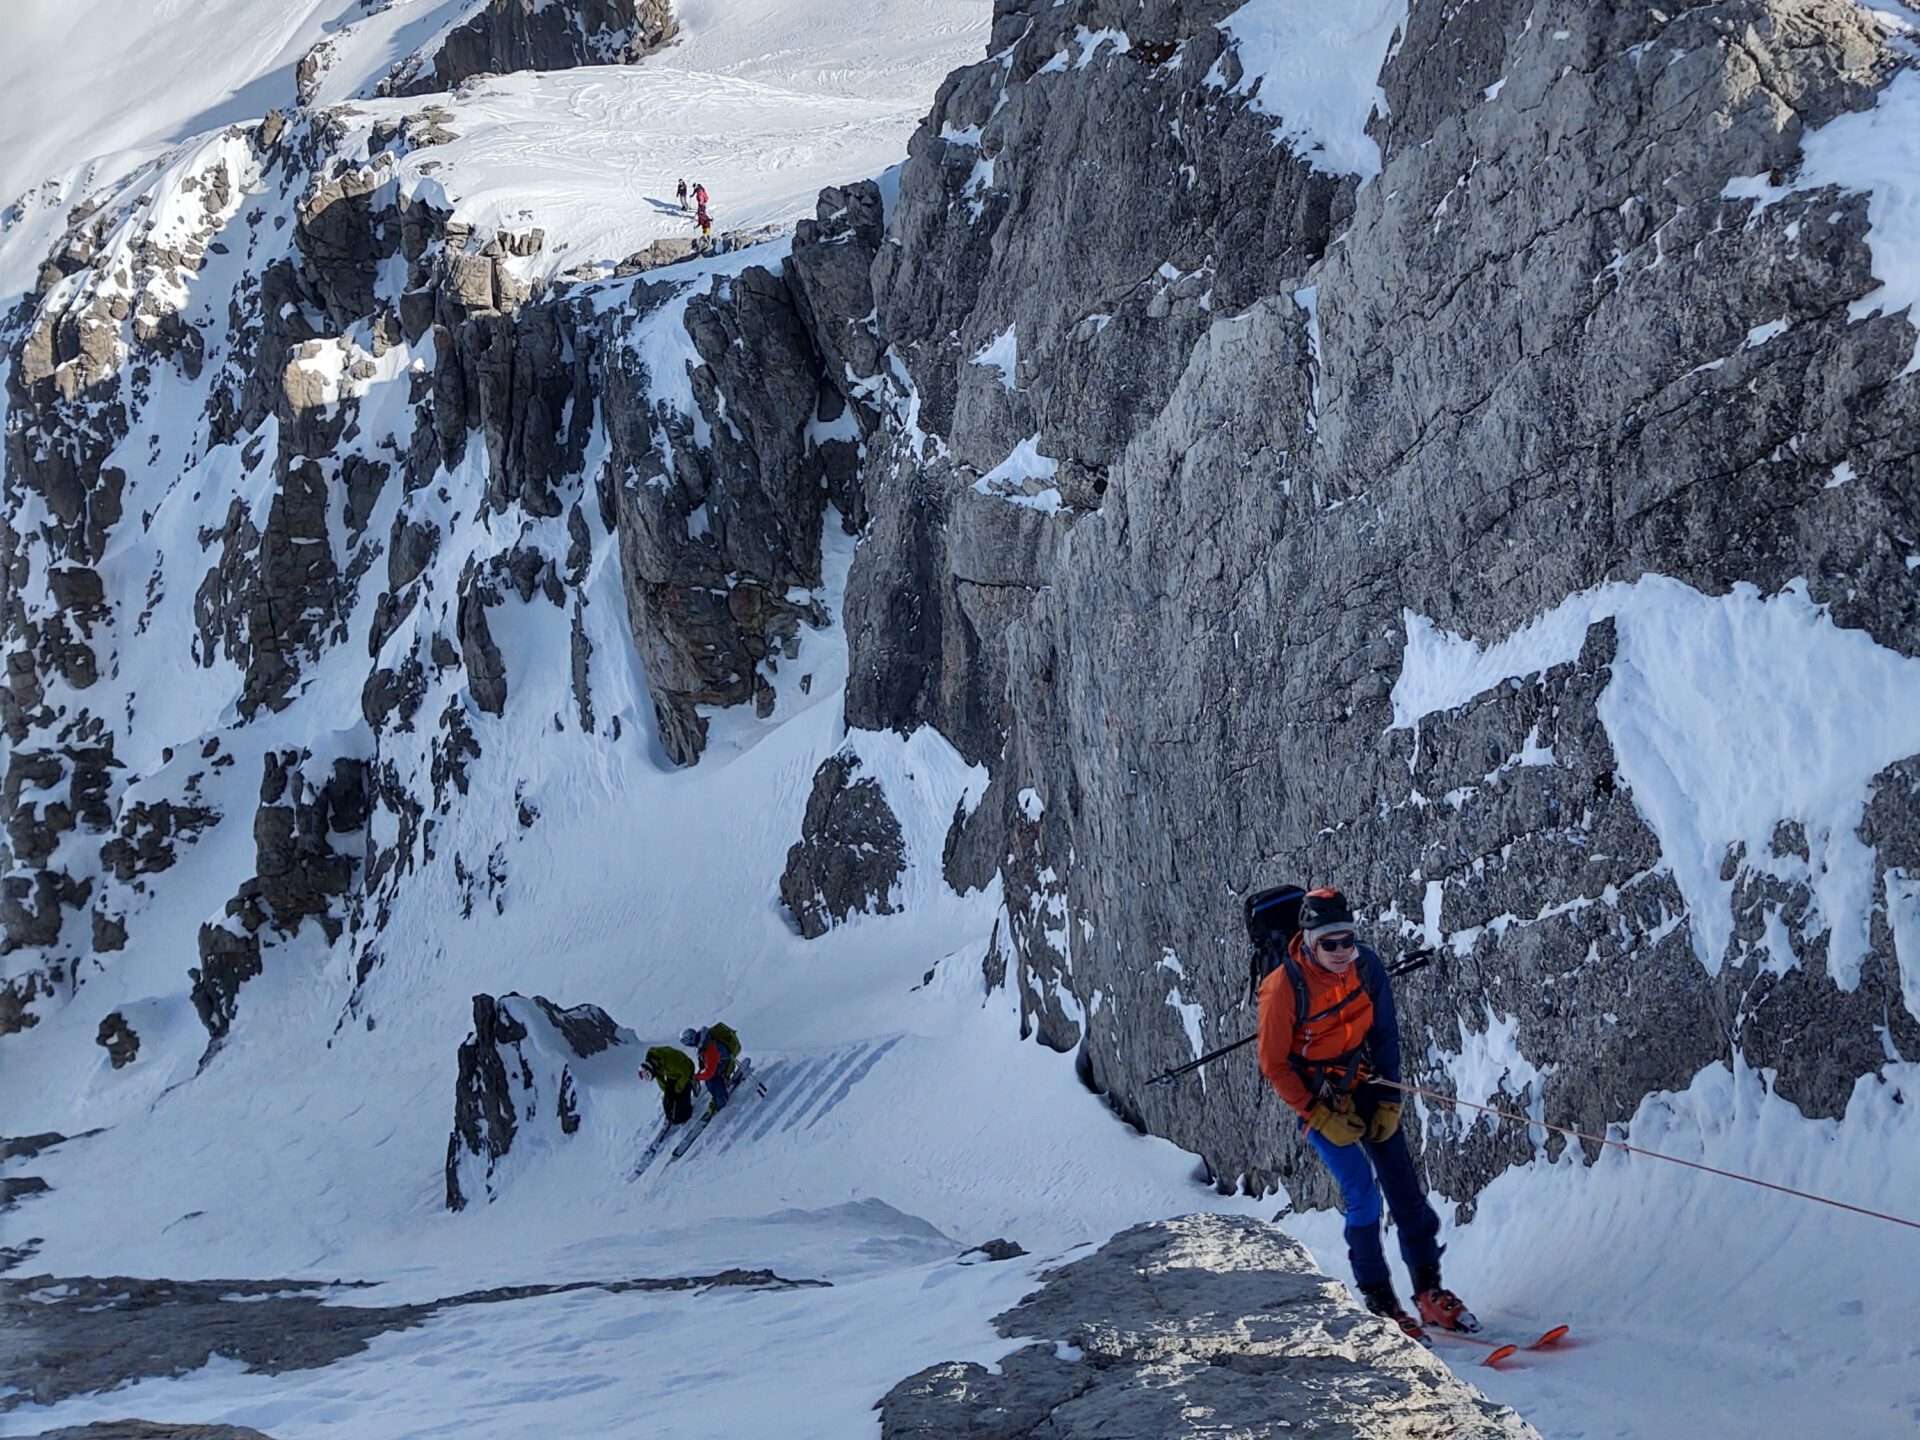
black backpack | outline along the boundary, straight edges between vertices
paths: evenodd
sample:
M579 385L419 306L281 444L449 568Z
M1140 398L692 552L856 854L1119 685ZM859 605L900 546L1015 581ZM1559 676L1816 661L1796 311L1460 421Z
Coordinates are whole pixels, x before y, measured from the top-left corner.
M1303 886L1288 884L1262 890L1249 897L1244 906L1246 931L1252 946L1250 958L1250 1000L1256 997L1262 981L1281 960L1291 939L1298 930L1300 910L1307 893Z

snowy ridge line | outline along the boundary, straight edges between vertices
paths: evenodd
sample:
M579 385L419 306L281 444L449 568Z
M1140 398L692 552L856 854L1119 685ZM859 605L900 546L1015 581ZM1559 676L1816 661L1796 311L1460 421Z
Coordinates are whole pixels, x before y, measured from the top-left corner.
M1374 1077L1372 1083L1452 1106L1464 1106L1524 1127L1535 1126L1573 1138L1712 1174L1911 1229L1920 1230L1920 1221L1873 1209L1707 1164L1661 1153L1617 1139L1598 1135L1507 1111L1413 1084Z

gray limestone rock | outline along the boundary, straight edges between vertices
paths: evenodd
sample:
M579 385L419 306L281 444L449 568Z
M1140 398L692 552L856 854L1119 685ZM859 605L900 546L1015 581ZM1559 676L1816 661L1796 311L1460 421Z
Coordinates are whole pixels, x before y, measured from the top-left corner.
M474 14L426 48L402 60L380 85L381 94L406 95L448 90L473 77L522 70L559 70L584 65L631 64L670 41L678 31L669 0L489 0Z
M30 1276L0 1281L0 1414L29 1405L50 1406L74 1396L99 1394L145 1378L186 1376L222 1356L251 1373L270 1375L321 1369L364 1352L376 1337L417 1327L438 1315L480 1305L498 1305L591 1289L611 1294L684 1295L696 1302L716 1289L793 1290L830 1287L824 1280L784 1278L771 1270L732 1268L711 1272L662 1277L642 1276L492 1287L413 1304L378 1306L351 1303L366 1282L322 1282L283 1279L208 1279L187 1281L121 1276ZM164 1428L156 1436L199 1434L213 1440L256 1434L219 1427L199 1432Z
M804 817L801 839L789 849L779 893L804 937L817 938L855 912L894 914L893 893L907 865L904 835L879 782L871 777L857 777L861 763L857 754L845 750L824 762L816 772Z
M1871 105L1902 59L1868 15L1836 0L1749 0L1708 10L1415 1L1380 79L1390 104L1371 122L1386 171L1366 186L1306 164L1205 76L1240 74L1216 23L1231 3L1114 10L999 4L992 61L950 77L910 150L893 219L871 270L876 344L890 354L862 464L869 523L847 591L850 726L933 726L995 773L988 801L948 839L948 875L969 884L997 865L1008 902L985 971L1019 988L1025 1027L1068 1050L1121 1114L1202 1153L1223 1188L1290 1185L1296 1203L1329 1203L1328 1185L1251 1065L1214 1067L1206 1086L1144 1088L1145 1078L1192 1055L1168 996L1201 1006L1208 1044L1250 1029L1238 897L1275 880L1336 880L1362 904L1389 954L1433 914L1451 942L1445 963L1400 987L1414 1079L1448 1088L1443 1052L1507 1016L1522 1055L1553 1064L1546 1118L1595 1130L1738 1049L1809 1113L1838 1114L1857 1080L1920 1043L1920 1023L1901 1001L1892 935L1876 909L1857 986L1835 983L1807 885L1771 874L1804 841L1782 831L1770 857L1726 856L1735 914L1727 953L1700 964L1691 917L1617 768L1598 706L1615 664L1614 628L1596 625L1580 658L1397 730L1390 701L1411 611L1454 633L1495 640L1580 590L1659 573L1716 596L1743 582L1773 594L1799 576L1834 619L1905 655L1920 654L1920 583L1896 543L1920 469L1920 386L1896 378L1914 349L1910 317L1847 315L1875 283L1860 196L1792 191L1767 208L1726 194L1740 176L1791 180L1806 129ZM1423 1153L1434 1185L1465 1198L1531 1150L1523 1136L1461 1125L1436 1108ZM1866 822L1880 896L1912 869L1910 760L1876 779ZM1059 511L1026 515L979 480L1026 439L1058 465ZM1131 41L1083 55L1078 27L1106 23ZM1079 1025L1096 990L1112 1024Z
M1045 1273L1045 1285L993 1322L1002 1337L1036 1337L990 1371L980 1364L953 1362L930 1367L896 1385L878 1404L883 1440L989 1437L1005 1440L1214 1435L1228 1416L1236 1436L1277 1437L1321 1432L1384 1440L1438 1436L1520 1440L1538 1434L1508 1407L1496 1405L1455 1377L1438 1358L1350 1301L1343 1287L1317 1272L1302 1246L1273 1228L1246 1218L1201 1214L1135 1226L1084 1258Z
M771 674L803 626L822 626L827 616L812 591L820 585L821 527L826 501L821 453L808 435L818 400L820 364L787 284L755 266L687 302L685 325L702 363L690 376L694 398L711 435L707 448L697 447L678 416L651 413L647 399L650 377L612 332L603 350L601 397L613 450L613 509L629 615L667 754L678 764L692 763L705 745L705 724L695 705L771 704ZM670 473L662 453L674 456Z

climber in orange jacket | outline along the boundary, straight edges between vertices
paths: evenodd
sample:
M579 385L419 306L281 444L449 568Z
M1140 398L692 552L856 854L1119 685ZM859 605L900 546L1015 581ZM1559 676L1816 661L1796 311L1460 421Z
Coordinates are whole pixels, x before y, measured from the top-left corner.
M1259 1061L1263 1073L1283 1100L1300 1116L1301 1129L1340 1187L1345 1213L1345 1236L1357 1286L1369 1310L1391 1320L1416 1339L1426 1339L1422 1324L1404 1311L1394 1293L1380 1233L1382 1189L1396 1224L1402 1256L1411 1273L1420 1320L1446 1329L1476 1330L1479 1323L1441 1282L1437 1216L1425 1194L1400 1127L1401 1092L1379 1082L1401 1080L1400 1045L1390 980L1376 951L1358 941L1352 910L1337 889L1310 890L1300 902L1298 929L1280 945L1257 933L1256 942L1280 950L1259 989Z

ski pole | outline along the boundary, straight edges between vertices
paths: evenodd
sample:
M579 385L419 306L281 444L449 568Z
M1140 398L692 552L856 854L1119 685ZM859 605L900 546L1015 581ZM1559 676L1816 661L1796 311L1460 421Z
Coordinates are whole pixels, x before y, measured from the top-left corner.
M1168 1083L1248 1044L1259 1038L1255 1033L1147 1080L1144 1084L1153 1085ZM1409 953L1387 969L1386 973L1391 978L1414 972L1431 964L1435 954L1433 948L1423 948Z
M1144 1083L1150 1085L1165 1083L1201 1067L1252 1042L1258 1038L1256 1034L1247 1036L1237 1041L1154 1077Z

